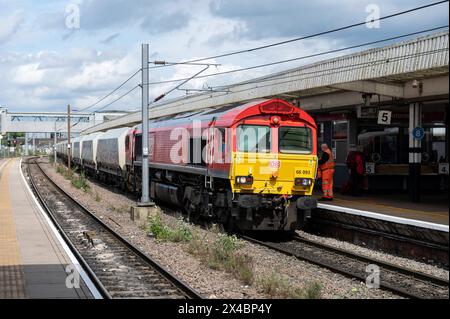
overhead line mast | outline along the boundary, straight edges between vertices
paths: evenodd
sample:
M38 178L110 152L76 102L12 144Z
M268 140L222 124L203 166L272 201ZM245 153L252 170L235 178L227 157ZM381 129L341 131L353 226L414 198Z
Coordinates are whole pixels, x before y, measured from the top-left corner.
M142 183L141 187L142 189L142 193L140 205L143 206L149 206L153 204L150 200L149 195L149 165L148 158L149 160L148 129L149 127L148 122L149 118L148 114L149 96L149 44L142 44L142 112Z
M68 162L68 169L70 172L71 168L71 110L70 103L67 107L67 114L68 132L68 142L67 146Z

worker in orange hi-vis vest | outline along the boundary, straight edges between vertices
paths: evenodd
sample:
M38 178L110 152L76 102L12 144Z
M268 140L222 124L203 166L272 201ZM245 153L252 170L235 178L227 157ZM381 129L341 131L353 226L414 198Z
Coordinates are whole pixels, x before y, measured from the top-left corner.
M335 168L333 154L327 144L321 144L322 155L319 161L318 178L322 178L322 187L323 193L322 200L326 200L329 201L333 200L333 186L334 166Z

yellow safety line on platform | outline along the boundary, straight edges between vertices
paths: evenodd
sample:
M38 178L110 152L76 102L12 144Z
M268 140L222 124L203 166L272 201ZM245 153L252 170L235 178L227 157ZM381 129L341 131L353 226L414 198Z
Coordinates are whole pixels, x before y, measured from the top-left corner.
M5 266L20 265L21 263L19 247L12 209L9 190L9 172L13 163L11 161L4 166L0 181L0 266Z

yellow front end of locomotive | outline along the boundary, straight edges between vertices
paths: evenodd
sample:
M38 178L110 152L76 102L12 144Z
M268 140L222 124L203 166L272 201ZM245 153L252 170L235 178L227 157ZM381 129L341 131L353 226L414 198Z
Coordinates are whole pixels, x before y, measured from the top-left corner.
M313 155L297 154L252 153L244 152L233 152L232 159L230 179L232 191L236 193L255 194L290 195L311 195L313 189L316 176L317 166L317 156Z

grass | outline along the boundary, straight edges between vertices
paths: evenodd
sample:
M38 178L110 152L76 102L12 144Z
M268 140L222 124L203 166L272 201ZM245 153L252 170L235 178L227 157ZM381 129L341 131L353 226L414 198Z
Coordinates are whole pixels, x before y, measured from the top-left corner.
M96 202L100 202L102 200L101 197L97 191L95 194L95 200Z
M186 250L192 255L198 256L202 256L207 253L208 248L207 250L206 242L207 244L206 234L204 237L200 237L200 235L196 231L193 235L192 239L190 240Z
M189 242L188 252L200 258L202 262L212 269L219 270L223 270L231 274L236 278L240 280L246 285L250 285L254 282L253 261L251 257L239 251L244 247L244 243L235 236L231 236L223 233L218 233L217 238L213 242L209 242L205 237L202 238L197 235Z
M203 264L207 265L210 269L222 270L232 274L236 278L240 280L247 285L253 284L254 278L254 274L252 269L253 261L250 256L243 254L240 250L244 247L244 243L235 236L231 236L221 233L217 233L217 237L213 242L207 240L206 236L202 237L197 233L192 231L192 227L181 218L177 222L175 225L167 225L162 219L159 213L150 217L148 223L147 232L150 233L159 241L184 242L189 244L186 246L187 252L199 258Z
M236 251L243 247L243 243L239 240L238 240L236 236L232 235L232 236L225 234L219 232L217 239L213 243L210 248L211 252L211 261L210 259L211 264L215 264L232 263L232 258Z
M70 180L72 180L74 175L74 172L71 170L66 169L64 166L60 165L58 165L57 168L57 172L62 175L65 179Z
M79 173L81 174L76 174L72 176L71 183L73 186L86 192L90 191L90 185L89 185L85 176L84 172Z
M306 288L304 288L304 295L305 299L320 299L322 295L322 285L318 282L313 282L309 284L308 284Z
M265 293L273 298L306 299L321 299L322 287L319 282L312 282L301 288L292 286L287 279L275 273L270 276L256 281L253 269L253 259L242 251L245 245L243 241L239 240L235 235L228 235L220 232L218 228L210 229L213 233L212 239L206 234L202 236L197 232L192 230L191 225L186 222L181 218L173 225L166 224L162 219L160 212L150 217L147 224L146 231L154 236L157 241L186 242L186 251L190 254L200 259L203 264L212 269L224 271L231 274L237 279L246 285L251 285L256 282L259 288Z
M272 275L268 277L264 278L260 280L259 285L264 293L268 295L273 298L303 299L321 299L322 288L319 282L314 282L310 283L302 288L297 288L292 286L287 279L276 273L272 273Z
M58 164L56 168L57 173L62 175L64 171L64 168L60 165Z
M163 222L160 213L154 215L149 218L148 227L147 231L152 234L156 239L160 241L183 242L187 242L191 240L193 236L192 231L190 225L183 220L184 219L179 219L174 228L167 225Z
M83 190L85 192L89 192L91 188L90 187L83 171L80 172L82 173L77 174L77 169L73 170L69 170L62 166L63 165L58 165L56 169L57 173L61 174L64 178L70 181L71 181L71 183L75 188Z

